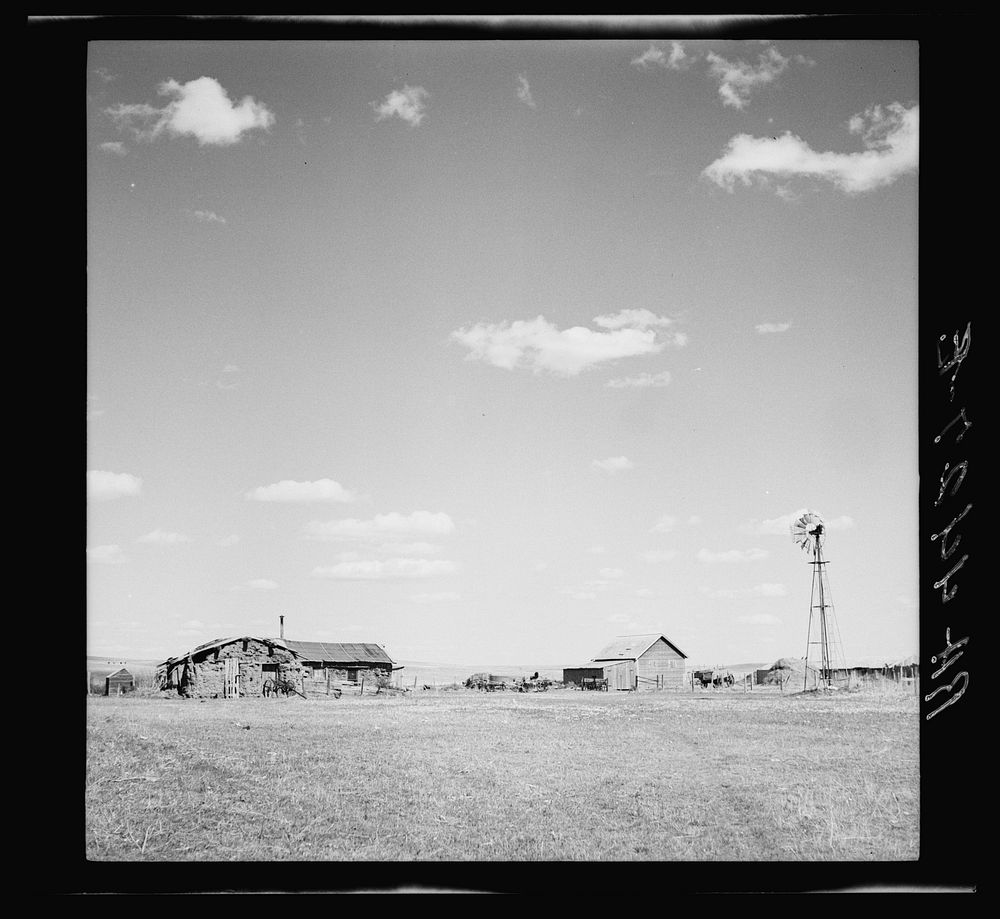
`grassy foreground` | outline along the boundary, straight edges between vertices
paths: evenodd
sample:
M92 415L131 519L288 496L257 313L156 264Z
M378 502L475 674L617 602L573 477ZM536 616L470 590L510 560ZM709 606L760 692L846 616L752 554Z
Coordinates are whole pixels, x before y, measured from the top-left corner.
M86 851L88 860L132 861L367 860L910 860L918 857L918 718L916 697L906 694L604 694L562 690L530 694L488 694L462 690L342 698L187 701L173 698L92 697L87 700Z

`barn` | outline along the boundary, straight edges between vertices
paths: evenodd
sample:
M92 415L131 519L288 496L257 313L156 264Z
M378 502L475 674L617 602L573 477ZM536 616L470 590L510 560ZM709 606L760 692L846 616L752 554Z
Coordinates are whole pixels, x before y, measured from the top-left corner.
M334 643L285 640L284 644L299 657L305 679L324 682L328 679L340 681L360 682L363 677L374 676L377 670L387 677L394 671L402 668L394 663L382 646L372 643Z
M177 691L180 695L190 698L230 698L244 696L262 696L264 683L267 679L283 679L299 687L303 676L303 666L299 655L284 643L274 639L249 636L242 636L217 640L200 645L184 654L163 661L158 667L157 679L161 689Z
M610 688L642 690L659 689L683 689L685 684L685 661L688 656L662 634L645 634L641 635L620 636L600 651L593 659L594 664L602 666Z

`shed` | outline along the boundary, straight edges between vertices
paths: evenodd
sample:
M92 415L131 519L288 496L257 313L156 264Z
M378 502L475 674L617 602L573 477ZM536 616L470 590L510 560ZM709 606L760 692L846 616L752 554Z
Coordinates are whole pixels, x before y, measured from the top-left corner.
M249 636L219 639L206 643L176 657L170 658L159 665L157 675L161 689L177 691L180 695L195 698L229 698L249 696L262 697L264 682L269 679L279 679L289 681L296 686L301 684L303 668L298 654L284 643L273 639Z
M584 679L604 679L604 666L590 662L589 663L563 669L563 682L566 684L582 685Z
M125 668L121 668L105 677L104 695L120 695L127 692L131 692L135 690L135 679L132 673Z
M645 690L662 688L684 689L686 654L662 634L641 634L643 635L620 636L600 651L593 659L594 663L604 665L610 688Z
M334 643L284 640L284 644L300 658L304 676L308 679L318 680L333 679L357 682L364 676L374 671L381 671L386 677L394 670L403 669L394 663L383 647L374 643Z

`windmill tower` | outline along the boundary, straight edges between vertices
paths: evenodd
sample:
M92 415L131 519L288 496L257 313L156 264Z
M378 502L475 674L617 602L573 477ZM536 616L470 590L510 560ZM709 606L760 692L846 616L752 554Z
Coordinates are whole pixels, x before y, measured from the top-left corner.
M846 680L846 670L838 627L836 621L826 566L828 562L823 557L822 549L825 538L826 527L820 515L811 511L804 511L791 526L791 534L794 541L812 556L810 563L813 567L807 646L803 689L807 689L810 658L816 659L815 648L819 648L818 662L819 682L824 688L830 688L834 683L838 673Z

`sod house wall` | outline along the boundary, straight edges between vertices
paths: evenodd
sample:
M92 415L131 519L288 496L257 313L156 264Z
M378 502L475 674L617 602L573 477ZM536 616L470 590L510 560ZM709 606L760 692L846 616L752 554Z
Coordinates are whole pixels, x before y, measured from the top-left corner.
M225 660L234 658L239 661L240 693L242 697L262 697L264 681L271 677L290 681L297 687L301 685L302 667L296 655L289 650L250 638L244 638L197 654L178 663L181 673L178 683L179 693L190 698L223 698L225 693Z

